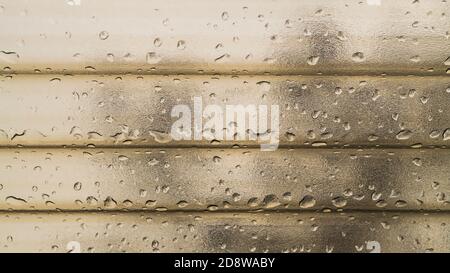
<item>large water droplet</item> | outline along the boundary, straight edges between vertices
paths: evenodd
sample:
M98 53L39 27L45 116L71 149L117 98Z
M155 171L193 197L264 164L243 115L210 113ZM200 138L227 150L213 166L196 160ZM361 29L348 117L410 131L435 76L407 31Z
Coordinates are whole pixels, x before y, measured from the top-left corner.
M299 206L302 208L311 208L315 206L316 202L315 198L309 195L305 195L301 201L300 200Z

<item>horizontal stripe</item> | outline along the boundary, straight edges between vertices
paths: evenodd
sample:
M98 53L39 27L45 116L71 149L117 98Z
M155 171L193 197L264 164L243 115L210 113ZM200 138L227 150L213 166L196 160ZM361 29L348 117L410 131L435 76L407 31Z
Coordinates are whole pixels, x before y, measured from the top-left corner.
M38 70L44 72L105 73L118 72L147 73L266 73L283 74L322 73L365 74L370 73L444 75L448 72L450 12L450 5L444 1L379 1L339 0L331 2L326 0L310 1L283 0L273 1L250 0L242 1L200 0L188 2L182 0L94 1L75 0L63 1L44 0L37 3L21 0L2 1L0 25L4 26L0 31L0 67L6 67L5 71L28 73Z
M0 213L0 252L66 252L70 251L83 252L373 252L448 252L449 214L437 213L430 214L416 213L360 213L356 212L343 214L325 213L194 213L59 213Z
M279 209L310 210L332 209L389 210L445 210L449 208L448 192L450 188L450 154L448 150L412 149L381 150L297 149L291 150L281 149L274 152L262 152L258 149L63 149L1 149L0 154L0 165L2 169L0 197L0 209L27 210L31 209L48 210L94 210L98 209L113 210L123 209L134 210L234 210Z
M450 102L450 83L447 77L372 77L248 76L235 77L225 76L108 76L15 75L11 77L3 77L0 82L0 146L28 145L35 146L58 145L85 145L92 144L98 146L121 145L168 146L218 145L229 147L234 144L253 146L269 142L263 139L256 141L251 138L257 132L245 131L237 137L226 137L226 132L232 132L234 126L224 115L223 127L216 129L216 136L222 136L222 140L214 141L205 135L195 140L193 132L188 140L175 141L171 135L172 127L181 115L170 116L175 106L187 105L192 122L185 127L194 128L194 97L203 101L201 110L205 111L208 106L215 105L225 114L228 106L254 106L256 110L263 105L270 110L275 104L279 110L279 129L269 125L273 120L268 114L268 128L278 131L280 146L397 146L408 147L412 145L435 146L447 145L450 140L450 113L447 109ZM203 132L209 132L212 127L207 125L211 113L203 118ZM236 124L249 129L249 120L244 125ZM274 133L270 138L277 139Z

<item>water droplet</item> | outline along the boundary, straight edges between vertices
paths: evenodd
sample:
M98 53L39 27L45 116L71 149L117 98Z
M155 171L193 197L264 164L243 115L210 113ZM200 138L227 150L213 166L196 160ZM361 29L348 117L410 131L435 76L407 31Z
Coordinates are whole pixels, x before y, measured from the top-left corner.
M156 240L152 241L152 245L151 243L152 247L153 248L158 248L159 244L160 243Z
M317 64L319 60L319 57L317 56L311 56L307 58L307 64L312 66Z
M398 207L403 207L407 206L407 202L403 200L399 200L395 202L395 206Z
M450 57L449 57L444 61L444 65L450 66Z
M413 162L414 165L418 166L422 166L422 160L419 158L414 158L412 162Z
M26 204L27 202L23 199L13 196L7 196L5 200L7 204L15 206L20 206Z
M177 43L177 48L181 50L184 50L186 47L186 42L183 40L179 40Z
M76 182L73 187L75 191L80 191L82 187L82 183L80 182Z
M342 41L347 40L346 36L345 35L342 31L338 31L337 36L338 39Z
M105 40L108 39L109 35L110 34L106 31L102 31L99 33L99 37L101 40Z
M247 203L247 205L251 207L255 207L259 205L258 198L254 197L252 198L250 198Z
M13 64L17 63L19 59L19 55L17 53L13 52L4 51L0 51L0 61Z
M397 139L400 140L405 140L409 139L412 135L412 132L409 130L403 130L399 132L396 136Z
M178 202L177 205L179 208L183 208L187 206L188 206L188 202L187 202L183 200L183 201Z
M420 61L420 56L416 55L414 57L413 55L410 59L410 61L416 63Z
M380 200L376 202L376 206L380 208L386 207L387 206L387 202L384 200Z
M345 207L347 204L347 200L345 198L341 197L337 197L333 199L332 198L332 203L335 207L340 208Z
M439 130L434 130L430 132L429 137L433 139L436 138L440 137L441 133Z
M157 200L147 200L145 204L146 207L151 207L155 206L157 202L155 201Z
M86 199L87 204L91 206L96 206L98 204L98 200L94 197L92 196L88 196Z
M227 21L229 19L229 15L228 12L223 12L221 16L221 17L223 21Z
M133 206L134 205L132 201L127 199L128 200L125 200L122 202L124 206L129 208Z
M282 204L279 201L277 196L272 194L271 195L267 195L263 200L263 203L266 208L273 208L278 206Z
M77 6L81 5L81 0L67 0L67 1L66 3L70 6Z
M271 83L267 81L260 81L256 83L257 85L258 90L260 90L262 92L266 92L270 91L271 85Z
M117 203L112 197L108 196L104 201L104 205L105 207L110 209L115 208L117 207Z
M106 56L106 59L107 61L112 63L113 62L114 62L115 57L112 53L108 53Z
M163 132L155 131L149 131L149 134L153 137L156 142L161 143L167 143L171 141L172 139L172 137L168 134Z
M361 52L357 52L352 55L352 60L355 62L363 62L365 59L365 57L363 53Z
M368 141L372 142L377 140L380 138L376 135L372 134L368 136Z
M153 42L154 46L156 47L160 47L162 44L162 42L160 38L155 38Z
M158 164L160 162L156 159L154 158L150 160L147 164L150 166L154 166Z
M296 136L295 134L288 132L285 134L287 140L291 142L295 140Z
M161 61L161 57L159 56L154 52L149 52L148 54L147 52L146 58L146 62L149 64L156 64L160 62Z
M210 205L206 208L210 211L214 211L218 210L218 206L214 205Z
M147 193L147 191L143 189L142 188L139 192L140 197L146 197Z
M316 202L315 198L309 195L305 195L301 201L300 200L299 206L302 208L311 208L315 206Z
M446 129L443 133L443 140L445 141L450 139L450 128Z

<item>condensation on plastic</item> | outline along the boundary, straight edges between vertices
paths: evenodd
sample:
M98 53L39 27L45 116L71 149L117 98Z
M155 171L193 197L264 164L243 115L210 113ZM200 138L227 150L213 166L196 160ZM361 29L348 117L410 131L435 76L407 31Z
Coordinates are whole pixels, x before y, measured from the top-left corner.
M218 0L52 1L2 0L0 8L0 252L396 252L448 252L449 161L450 119L448 110L450 95L450 7L448 1L376 0L297 1L293 0ZM280 106L279 149L271 152L259 151L260 142L236 139L173 141L169 134L174 120L169 114L175 105L192 105L194 98L201 99L205 105L276 105Z

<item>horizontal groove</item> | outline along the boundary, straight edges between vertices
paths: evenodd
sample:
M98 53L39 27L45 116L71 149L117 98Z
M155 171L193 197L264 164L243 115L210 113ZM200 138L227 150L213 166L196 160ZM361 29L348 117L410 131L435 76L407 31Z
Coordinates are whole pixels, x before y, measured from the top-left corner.
M261 146L256 144L250 145L247 144L243 145L237 144L219 145L212 144L190 145L186 144L182 145L156 145L152 144L146 145L129 145L125 144L107 145L96 145L92 144L84 145L62 145L58 146L54 145L16 145L0 146L0 150L3 149L11 150L28 149L64 149L68 150L73 149L85 149L89 150L102 149L166 149L209 149L257 149L261 150ZM358 145L346 144L345 146L339 145L330 145L314 147L307 145L279 145L275 150L333 150L338 149L355 150L359 149L368 150L378 149L379 150L393 149L420 150L433 150L437 149L442 150L448 150L450 147L445 145L439 146L425 146L418 144L410 146L394 145Z
M278 77L286 76L295 77L368 77L418 77L422 78L435 77L449 78L448 73L436 74L437 73L423 72L391 71L389 73L376 71L375 72L365 71L361 72L355 71L338 71L332 72L328 71L324 72L299 71L288 72L290 71L284 71L276 73L272 72L250 72L229 71L211 72L198 72L188 71L166 70L161 72L147 71L123 71L117 70L92 72L74 71L67 72L61 71L11 71L7 69L5 70L0 70L0 76L4 77L17 76L17 75L30 76L40 75L45 76L125 76L169 76L204 76L215 77L219 76L238 77L263 77L261 76Z
M442 213L390 213L382 212L362 213L358 212L346 213L206 213L75 213L32 213L0 213L0 224L1 252L65 252L69 251L90 252L369 252L373 251L380 252L448 252L449 216Z
M0 209L29 210L59 209L64 210L115 210L119 209L174 210L253 210L261 208L267 210L289 209L300 210L344 209L377 210L448 210L450 201L447 194L450 189L450 171L447 167L450 163L450 152L446 150L414 149L372 150L354 149L282 149L271 152L264 152L257 149L57 149L1 149L0 154L0 166L3 170L0 179Z
M447 2L437 1L382 1L378 6L369 1L350 0L336 0L331 3L325 0L311 1L282 0L276 1L247 0L243 1L198 0L188 3L181 0L139 0L130 2L103 0L75 5L47 0L41 1L37 4L22 0L4 0L2 4L0 39L2 43L0 62L3 72L29 73L35 71L68 73L151 73L155 74L178 73L214 73L243 74L247 73L298 74L332 73L355 74L424 74L445 75L450 73L447 63L449 45L450 8Z
M210 146L212 137L218 139L236 128L226 118L227 106L252 106L256 108L266 105L270 112L273 106L279 106L279 123L277 127L269 114L267 121L267 128L273 129L271 134L264 134L274 142L279 138L279 146L348 146L359 147L378 146L382 147L401 146L445 146L450 139L450 112L446 110L450 102L450 83L447 77L335 77L245 76L241 77L219 76L134 76L126 75L104 76L82 76L16 75L11 77L0 78L0 146L59 146L66 145L85 146L89 144L106 147L126 144L132 146ZM203 103L202 111L215 104L224 115L223 128L218 128L209 140L204 134L200 140L192 140L173 141L171 130L178 117L171 117L171 111L182 104L188 107L191 122L185 127L194 128L194 96ZM254 129L238 134L237 138L230 137L213 142L229 146L235 144L243 146L268 143L268 140L250 140L256 133L263 134L268 131ZM207 126L205 117L202 123L204 132L212 132L213 127ZM251 128L247 119L245 124L237 127Z

